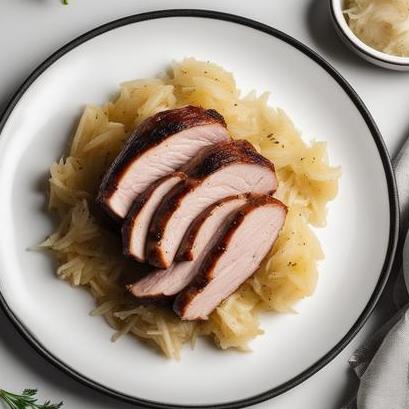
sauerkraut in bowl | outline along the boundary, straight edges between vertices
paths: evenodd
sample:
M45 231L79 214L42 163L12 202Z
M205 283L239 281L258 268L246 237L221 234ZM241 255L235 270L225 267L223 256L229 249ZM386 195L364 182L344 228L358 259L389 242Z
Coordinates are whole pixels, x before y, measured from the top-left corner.
M55 230L39 247L52 251L58 262L57 276L74 286L86 288L95 299L96 307L90 314L102 316L114 330L113 341L127 333L159 349L166 357L179 359L183 344L193 345L199 336L208 336L222 349L233 348L244 351L249 350L249 341L263 332L258 319L260 312L267 311L286 313L295 311L297 301L313 294L318 278L318 263L324 256L320 244L311 227L324 227L326 223L327 203L336 197L341 169L329 165L326 142L305 143L296 127L284 111L269 106L269 93L241 95L232 74L216 64L188 58L179 63L175 63L166 74L154 79L129 81L122 84L116 98L102 106L86 106L65 155L50 167L49 211L57 215L58 224ZM133 129L146 118L160 111L190 104L215 109L224 116L229 131L234 138L247 140L261 153L274 163L279 183L275 196L289 207L285 224L272 250L255 274L213 312L208 321L181 321L170 309L156 304L140 305L125 289L120 280L128 273L138 274L136 264L123 257L120 239L98 221L94 214L94 202L102 177L123 146Z
M409 0L345 0L343 7L343 12L349 26L354 34L362 41L369 46L384 53L400 57L409 57Z
M409 71L409 56L405 56L407 48L407 32L406 28L407 22L407 17L398 10L407 0L398 0L399 7L389 14L390 7L395 7L396 3L392 1L377 0L373 2L370 0L330 0L330 5L331 17L336 31L343 42L353 51L365 60L383 68L399 71ZM398 23L395 19L396 15L400 15Z

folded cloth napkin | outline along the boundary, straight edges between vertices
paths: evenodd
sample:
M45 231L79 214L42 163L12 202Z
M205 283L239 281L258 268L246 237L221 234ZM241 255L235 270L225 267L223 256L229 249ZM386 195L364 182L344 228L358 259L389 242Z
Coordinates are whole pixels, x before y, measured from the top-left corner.
M360 379L360 384L357 395L344 409L409 409L409 372L408 368L409 358L409 310L407 306L400 311L377 332L373 335L368 343L357 350L349 360L350 365Z
M406 245L404 251L404 268L391 276L396 281L388 286L393 291L386 290L386 302L391 303L389 318L383 326L371 336L369 341L357 350L349 360L349 364L360 380L356 396L342 409L409 409L409 299L403 273L409 274L409 245ZM402 248L408 226L409 206L409 138L405 143L394 162L395 172L400 204L400 211L401 221L400 248ZM394 267L398 268L402 265L401 260L397 260ZM402 253L397 255L402 258Z

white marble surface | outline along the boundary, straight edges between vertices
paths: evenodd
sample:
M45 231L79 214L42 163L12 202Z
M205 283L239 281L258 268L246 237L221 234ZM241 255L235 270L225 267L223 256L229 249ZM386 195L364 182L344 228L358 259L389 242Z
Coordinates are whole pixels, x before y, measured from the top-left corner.
M359 93L374 117L383 135L389 150L393 155L409 133L409 121L407 108L409 104L409 73L397 73L374 67L354 56L338 40L330 23L327 8L327 0L287 0L283 1L259 0L248 1L234 0L119 0L71 0L69 6L63 7L58 0L0 0L0 111L4 108L8 100L21 82L41 61L58 48L78 35L101 24L120 17L141 12L169 8L196 8L211 9L233 13L255 19L287 32L316 50L334 65ZM0 312L0 387L17 391L28 386L39 388L41 397L56 400L64 400L66 408L86 409L131 408L128 404L121 403L85 387L60 372L43 359L20 337L4 315ZM313 377L294 389L270 401L254 406L258 408L289 409L335 409L341 406L355 386L355 380L348 368L347 361L352 352L370 333L384 312L384 308L378 307L375 313L352 343L333 361Z

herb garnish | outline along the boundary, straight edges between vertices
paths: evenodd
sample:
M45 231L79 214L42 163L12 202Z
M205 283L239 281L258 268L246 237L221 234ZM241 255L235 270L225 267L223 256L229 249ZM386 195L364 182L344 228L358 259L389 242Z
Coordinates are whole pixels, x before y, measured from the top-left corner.
M39 404L36 395L38 390L34 389L26 389L20 394L16 394L0 389L0 402L1 400L11 409L60 409L64 402L57 403L53 403L49 401L44 402L43 404Z

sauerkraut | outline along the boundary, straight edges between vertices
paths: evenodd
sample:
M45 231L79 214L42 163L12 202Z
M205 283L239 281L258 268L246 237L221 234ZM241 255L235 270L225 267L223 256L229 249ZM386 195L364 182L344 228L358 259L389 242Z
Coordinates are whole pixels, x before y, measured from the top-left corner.
M345 3L345 8L344 12L349 26L356 36L370 47L389 54L405 57L409 56L409 0L347 0Z
M58 261L57 276L74 286L87 288L98 304L91 314L103 316L114 330L113 341L125 334L130 334L160 349L169 358L179 358L182 345L188 343L193 346L198 336L210 336L221 349L234 348L246 351L250 340L261 333L258 317L260 311L290 312L297 301L313 294L318 277L317 262L324 257L320 245L309 225L324 226L326 218L326 203L336 196L340 170L328 164L326 144L322 142L305 143L289 118L282 110L268 106L268 93L258 95L254 92L242 97L232 75L218 65L189 58L173 66L170 73L160 79L131 81L122 84L117 98L103 106L86 106L66 155L50 167L49 211L56 212L59 219L57 229L39 246L52 250ZM90 210L103 175L124 144L133 128L147 117L159 111L189 104L217 109L224 117L233 137L247 139L264 155L274 162L279 181L276 197L289 205L289 212L283 229L271 252L256 274L220 305L207 322L183 322L168 309L157 305L139 306L121 285L121 277L131 274L138 275L134 265L122 256L120 239L98 223Z

